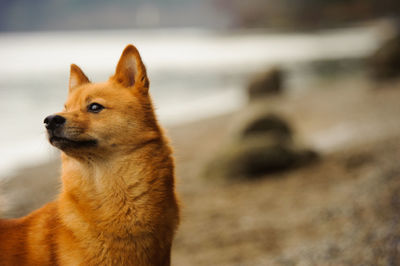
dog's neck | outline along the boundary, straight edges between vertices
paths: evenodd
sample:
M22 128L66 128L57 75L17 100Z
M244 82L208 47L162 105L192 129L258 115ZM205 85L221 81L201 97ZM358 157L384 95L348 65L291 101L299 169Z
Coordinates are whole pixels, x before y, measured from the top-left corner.
M162 138L158 141L149 142L128 155L111 158L107 161L80 161L63 154L63 190L61 194L66 209L69 216L66 220L71 219L81 219L83 223L89 224L92 228L100 230L105 234L109 234L115 237L125 237L127 233L136 234L144 233L148 230L147 226L156 221L151 216L163 209L170 208L162 202L155 202L153 194L157 193L168 202L170 198L174 197L173 188L173 164L170 148Z
M80 247L82 252L87 259L86 265L124 265L128 262L137 262L137 265L169 265L170 257L170 250L174 232L178 224L178 208L175 197L174 190L173 161L169 147L162 138L160 141L150 142L136 150L130 155L98 164L82 162L64 155L63 162L63 189L58 202L60 219L73 235L69 236Z

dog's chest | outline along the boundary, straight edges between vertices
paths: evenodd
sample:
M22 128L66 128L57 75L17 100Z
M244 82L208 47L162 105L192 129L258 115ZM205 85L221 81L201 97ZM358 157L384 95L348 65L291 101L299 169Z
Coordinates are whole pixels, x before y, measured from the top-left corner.
M96 244L92 243L93 244L90 248L86 250L86 255L81 258L83 262L78 264L82 265L136 265L134 266L143 265L158 265L159 263L160 254L154 254L156 249L160 251L160 249L154 247L154 240L147 237L138 239L129 238L121 239L116 238L105 240L98 240Z

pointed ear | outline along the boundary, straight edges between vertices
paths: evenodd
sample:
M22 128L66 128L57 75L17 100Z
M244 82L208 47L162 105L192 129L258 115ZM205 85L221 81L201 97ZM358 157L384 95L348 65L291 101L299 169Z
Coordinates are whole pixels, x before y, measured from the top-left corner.
M119 60L118 64L116 68L116 73L111 78L125 87L134 87L139 89L143 92L147 93L149 85L149 82L147 76L146 69L143 63L139 53L136 47L132 45L128 45L124 50Z
M83 72L77 65L73 64L71 64L70 71L69 88L69 92L71 92L76 87L86 83L90 83L89 79L87 77Z

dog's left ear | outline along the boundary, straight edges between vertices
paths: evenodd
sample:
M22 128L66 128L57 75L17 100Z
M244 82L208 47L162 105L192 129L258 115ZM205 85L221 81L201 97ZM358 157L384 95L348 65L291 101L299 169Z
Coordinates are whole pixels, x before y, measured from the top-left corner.
M149 81L147 77L146 69L143 63L139 53L136 47L132 45L128 45L124 50L117 65L116 69L116 73L111 78L125 87L130 87L139 89L142 92L147 94L149 86Z

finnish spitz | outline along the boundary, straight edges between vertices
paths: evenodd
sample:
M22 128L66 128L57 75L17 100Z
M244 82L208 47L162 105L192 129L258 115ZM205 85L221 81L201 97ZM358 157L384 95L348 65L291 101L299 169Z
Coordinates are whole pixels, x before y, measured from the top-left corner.
M101 83L92 83L77 65L71 65L69 85L69 94L63 111L46 117L44 121L50 143L62 151L62 191L56 200L22 218L6 220L0 220L0 265L170 265L171 244L179 222L179 210L174 185L174 164L170 147L156 119L149 93L149 80L139 52L133 45L128 45L124 50L116 68L116 72L108 81Z

